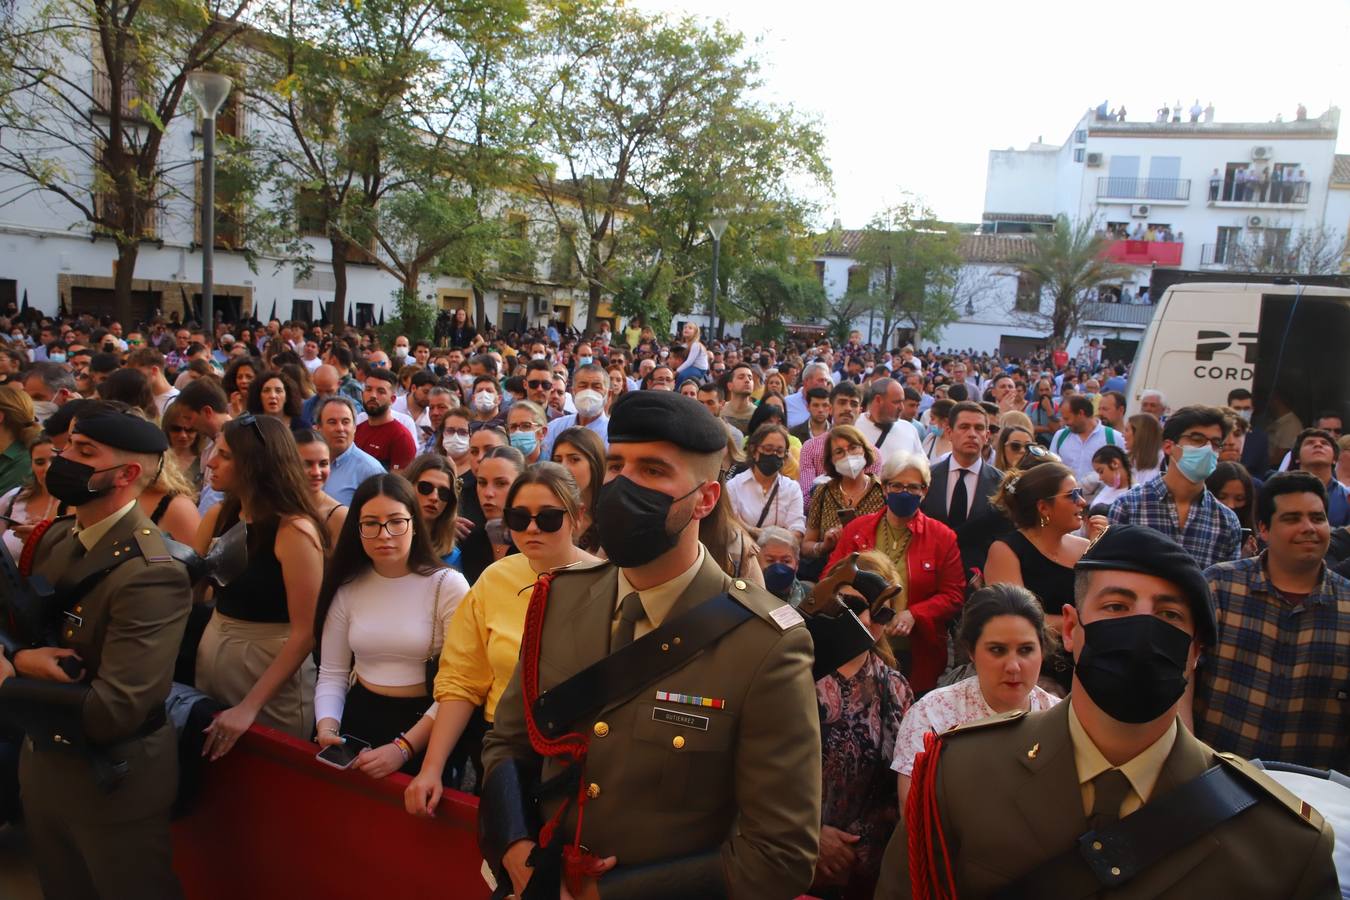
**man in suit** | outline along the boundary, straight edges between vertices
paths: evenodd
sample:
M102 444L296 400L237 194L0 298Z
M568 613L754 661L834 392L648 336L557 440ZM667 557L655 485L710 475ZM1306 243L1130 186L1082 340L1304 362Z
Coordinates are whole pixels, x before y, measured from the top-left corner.
M1070 698L1045 712L1010 712L951 730L917 761L907 812L888 846L876 897L880 900L924 895L912 886L938 879L964 899L988 896L1162 898L1330 898L1338 896L1331 829L1317 812L1239 757L1214 752L1178 721L1178 708L1201 651L1215 642L1215 614L1208 584L1191 555L1169 538L1144 526L1111 525L1076 565L1075 603L1063 606L1063 640L1076 662ZM910 873L911 853L924 870Z
M565 843L564 870L573 897L795 897L810 887L817 850L821 792L819 723L812 674L812 642L795 610L759 587L728 577L698 539L703 520L724 514L718 473L726 442L725 429L700 403L673 392L641 391L624 394L614 405L609 429L608 474L593 515L609 564L556 574L535 592L526 621L520 665L505 691L482 753L486 774L480 811L480 846L503 887L498 895L558 897L543 875L559 845ZM731 610L730 623L706 630L694 621L712 607ZM570 711L566 697L583 670L590 678ZM528 798L540 791L539 816L557 823L542 833Z
M979 404L964 400L953 407L948 419L947 434L952 446L952 453L932 468L932 482L922 508L925 515L941 521L956 532L964 570L983 569L991 543L999 534L1011 527L1005 518L989 504L989 498L1001 483L1002 473L983 461L989 435L987 414Z
M177 752L174 731L166 722L164 708L191 603L187 570L171 556L161 533L140 510L136 498L157 474L167 442L159 428L142 418L106 407L76 418L67 448L51 462L46 486L53 496L76 509L74 518L60 518L31 537L33 571L55 587L61 623L55 645L40 646L33 635L3 635L18 675L0 683L0 714L34 706L33 694L49 699L50 725L30 724L20 763L21 792L32 853L45 896L52 898L134 897L155 900L181 895L170 865L169 813L177 787Z

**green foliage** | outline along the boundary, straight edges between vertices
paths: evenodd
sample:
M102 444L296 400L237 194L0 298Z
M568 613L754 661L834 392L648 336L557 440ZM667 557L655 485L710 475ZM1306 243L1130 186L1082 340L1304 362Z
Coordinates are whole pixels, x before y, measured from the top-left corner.
M1104 282L1127 277L1131 270L1106 260L1103 254L1108 240L1099 234L1090 219L1073 222L1061 215L1057 219L1052 230L1032 235L1030 249L1026 255L1014 261L1017 271L1052 300L1053 306L1050 315L1031 314L1032 318L1039 320L1048 327L1048 338L1054 344L1066 342L1076 334L1081 320L1086 292Z
M825 313L826 307L823 289L816 280L801 273L765 264L749 270L741 277L739 288L728 301L729 305L756 325L756 334L761 337L776 337L782 335L784 322L793 320L814 318Z
M873 308L882 314L888 341L894 324L905 324L926 341L936 341L942 330L959 318L956 290L962 260L959 252L960 235L954 227L938 220L932 211L917 197L907 194L903 201L875 215L865 230L857 255L859 266L871 275L867 284L851 285L849 294L865 293L871 297L871 304L858 297L856 315ZM838 304L832 324L837 331L848 332L843 313L849 311L850 297L846 294L845 301Z
M431 339L433 335L436 313L434 305L425 301L416 294L403 287L393 292L395 316L377 330L383 346L392 346L395 338L400 335L406 335L410 340Z

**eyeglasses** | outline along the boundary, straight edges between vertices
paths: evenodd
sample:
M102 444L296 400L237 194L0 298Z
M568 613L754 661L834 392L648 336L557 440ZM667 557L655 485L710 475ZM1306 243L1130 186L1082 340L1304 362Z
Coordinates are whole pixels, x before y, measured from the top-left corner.
M527 381L527 388L538 390L548 390L552 388L552 382L551 381Z
M444 428L444 435L451 435L459 437L470 437L470 430L466 428L448 428Z
M866 600L862 597L850 594L841 593L836 595L836 599L856 615L861 615L869 610L869 606ZM872 622L878 625L886 625L895 618L896 612L891 606L882 606L875 610L871 611Z
M1072 502L1076 503L1083 502L1086 497L1082 488L1075 488L1055 496L1068 497Z
M1181 436L1181 442L1187 446L1194 447L1201 447L1207 444L1217 451L1221 449L1223 441L1222 438L1210 438L1203 434L1196 432L1189 432Z
M192 434L196 430L192 427L179 425L169 426L169 431L174 434Z
M1026 451L1030 445L1026 442L1013 441L1009 440L1005 445L1005 448L1018 453Z
M416 489L419 494L425 496L430 496L434 491L441 503L449 503L454 497L454 491L449 487L437 485L428 481L420 481L416 483Z
M510 434L514 434L529 433L538 430L539 426L532 422L524 422L511 425L507 429Z
M889 482L884 487L886 492L890 493L905 492L913 494L919 494L927 490L927 485L920 483L911 483Z
M253 413L248 412L234 419L240 426L251 428L257 436L260 442L266 445L266 438L257 418Z
M377 539L382 531L386 531L390 537L399 537L408 533L412 519L408 517L397 517L382 523L377 521L361 521L358 526L360 537L367 539Z
M546 533L553 533L558 531L562 526L566 514L565 510L558 508L544 508L533 514L523 507L512 507L504 510L503 519L511 531L522 532L526 531L532 521L536 524L540 531Z

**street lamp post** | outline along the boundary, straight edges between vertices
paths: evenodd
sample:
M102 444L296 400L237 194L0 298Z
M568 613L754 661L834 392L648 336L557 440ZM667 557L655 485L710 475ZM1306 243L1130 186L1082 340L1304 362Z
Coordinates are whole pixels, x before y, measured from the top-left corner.
M712 337L716 341L719 332L717 310L718 280L718 271L720 255L720 240L728 225L728 219L723 216L717 216L709 221L707 227L714 243L714 255L712 269L711 308L712 328L713 332Z
M212 345L215 337L213 300L214 208L214 152L216 116L231 92L232 80L223 74L198 70L187 75L187 90L203 114L202 235L203 252L202 271L202 299L203 329Z

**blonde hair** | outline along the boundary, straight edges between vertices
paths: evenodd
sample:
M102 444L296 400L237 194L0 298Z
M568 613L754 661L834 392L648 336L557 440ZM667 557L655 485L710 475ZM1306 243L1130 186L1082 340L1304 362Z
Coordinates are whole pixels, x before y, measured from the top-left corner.
M894 561L882 551L873 549L859 554L856 564L859 570L872 572L880 576L891 586L900 582L899 573ZM883 634L874 647L875 651L887 665L893 668L898 665L888 638Z
M157 475L146 488L152 490L159 490L171 496L178 495L193 498L195 494L194 487L184 473L179 462L172 452L167 451L160 455L160 461Z
M5 385L6 390L0 390L0 420L13 434L16 441L26 446L32 443L42 430L36 421L33 402L27 393L16 386Z

